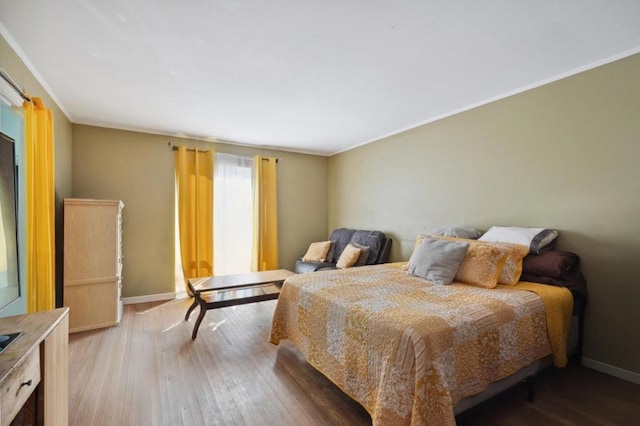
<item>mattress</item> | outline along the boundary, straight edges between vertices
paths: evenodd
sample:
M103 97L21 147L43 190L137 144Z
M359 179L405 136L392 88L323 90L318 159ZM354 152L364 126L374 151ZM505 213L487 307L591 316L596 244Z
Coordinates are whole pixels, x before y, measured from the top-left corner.
M433 285L427 281L406 274L396 265L379 265L340 271L329 271L293 276L284 283L274 315L270 337L272 343L277 344L283 339L289 339L310 363L349 395L364 406L371 415L374 424L455 424L454 414L465 399L485 391L489 385L525 369L552 354L545 304L555 304L556 296L550 297L544 292L544 300L533 292L511 288L484 289L457 283L445 286ZM570 293L558 287L558 299L571 298ZM570 303L566 315L572 314Z

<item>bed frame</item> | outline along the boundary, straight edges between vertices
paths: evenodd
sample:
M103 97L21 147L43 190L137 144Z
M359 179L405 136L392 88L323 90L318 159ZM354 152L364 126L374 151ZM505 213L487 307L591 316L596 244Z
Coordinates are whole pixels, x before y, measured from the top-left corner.
M535 379L538 374L552 364L552 357L550 355L534 362L511 375L492 383L482 392L465 398L458 402L454 407L454 413L456 416L484 402L502 392L523 382L527 385L527 398L529 402L533 402L535 395ZM583 313L572 316L567 346L567 351L568 355L576 356L579 361L582 350Z

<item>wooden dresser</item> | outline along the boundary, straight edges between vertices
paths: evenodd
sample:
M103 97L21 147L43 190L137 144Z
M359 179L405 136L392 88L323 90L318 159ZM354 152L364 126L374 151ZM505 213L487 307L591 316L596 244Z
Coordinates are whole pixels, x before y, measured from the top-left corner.
M3 318L0 318L0 334L7 334L21 331L23 333L0 354L0 422L2 426L9 425L32 393L37 390L38 407L35 411L37 418L35 424L43 424L47 426L67 426L68 419L68 308L62 308L54 310Z
M116 200L64 199L64 253L63 292L64 306L70 307L70 332L76 332L115 325L120 322L122 310L121 294L122 276L122 214L123 202Z

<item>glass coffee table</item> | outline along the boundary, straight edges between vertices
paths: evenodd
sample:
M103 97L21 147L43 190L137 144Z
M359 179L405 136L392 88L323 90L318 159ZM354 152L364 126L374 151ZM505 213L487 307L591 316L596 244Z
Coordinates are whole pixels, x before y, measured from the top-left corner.
M278 298L283 281L296 273L283 269L255 272L251 273L189 279L187 284L194 297L194 301L187 311L184 321L188 321L190 314L199 305L200 311L192 333L192 339L195 340L198 330L207 310L230 306L270 300Z

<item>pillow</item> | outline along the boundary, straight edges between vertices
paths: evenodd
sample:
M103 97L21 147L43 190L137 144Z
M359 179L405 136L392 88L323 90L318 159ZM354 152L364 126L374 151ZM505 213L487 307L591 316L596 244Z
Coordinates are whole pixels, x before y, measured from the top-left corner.
M422 242L426 235L422 234L419 234L416 239L416 240L413 251L412 252L412 256L418 248ZM409 263L407 263L401 267L401 270L406 271L408 271L409 265ZM437 237L439 237L444 235L436 235L434 234L430 236L439 239L441 239Z
M483 232L469 227L450 227L441 229L434 233L436 235L453 237L467 239L473 239L475 240L482 236Z
M506 257L505 262L498 280L498 284L514 285L518 283L523 270L523 260L530 250L523 245L506 243L489 243L500 247L506 251Z
M559 234L556 230L541 228L505 227L492 226L486 233L479 238L480 241L499 242L503 242L523 245L529 248L530 252L538 254L546 248L552 248L552 244Z
M352 243L354 246L361 249L361 253L356 262L354 266L364 266L367 264L368 256L369 258L370 248L366 246L356 243Z
M469 247L462 263L455 277L455 280L465 283L485 288L494 288L497 284L507 257L506 250L494 244L482 242L475 240L467 240L450 237L438 236L430 235L430 237L443 240L468 242Z
M578 255L572 252L552 250L548 250L538 255L530 254L523 259L523 274L532 275L545 276L561 280L570 281L574 281L577 277L580 271L580 259Z
M324 241L318 242L311 243L306 253L301 260L305 261L320 262L325 262L331 243L331 241Z
M356 247L352 244L348 244L343 251L337 263L336 267L339 269L348 268L354 266L358 259L361 253L361 249Z
M421 234L419 234L416 238L416 243L415 241L414 247L412 252L412 256L419 247L426 236L427 235ZM408 269L408 264L406 266Z
M412 253L411 257L413 257L413 255L419 247L426 236L423 234L419 234L416 239ZM406 271L408 271L409 267L409 263L407 263L401 267L401 270Z
M426 237L423 240L411 257L409 264L408 274L421 277L435 284L442 285L450 284L453 280L466 254L469 247L469 243L454 241L447 241Z

